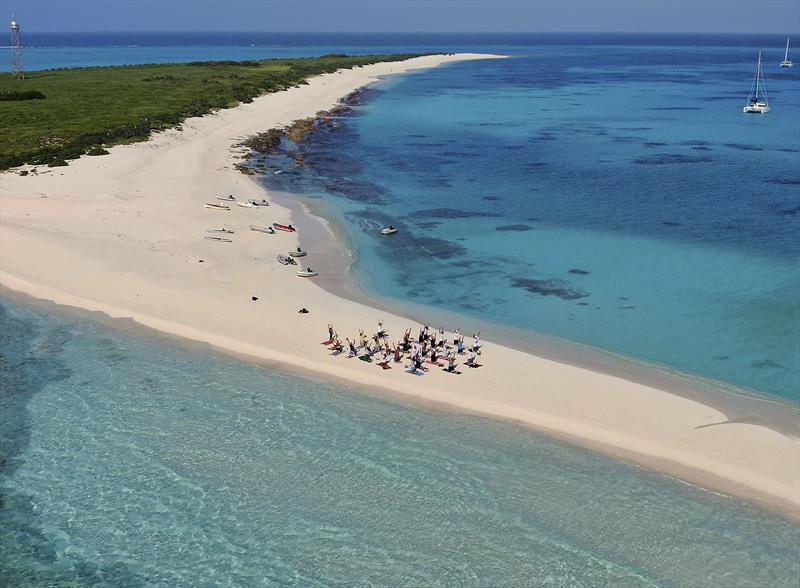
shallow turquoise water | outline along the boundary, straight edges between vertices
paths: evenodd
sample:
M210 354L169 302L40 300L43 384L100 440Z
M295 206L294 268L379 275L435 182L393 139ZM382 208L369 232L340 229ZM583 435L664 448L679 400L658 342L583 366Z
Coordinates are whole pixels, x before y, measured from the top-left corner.
M766 511L547 438L514 426L477 418L404 407L316 381L287 376L213 354L181 349L164 341L5 301L0 310L0 447L3 459L0 474L0 577L10 586L218 586L614 586L769 587L796 586L800 527Z
M299 169L290 158L279 156L267 161L266 185L323 199L346 228L358 257L355 267L359 285L378 295L439 307L466 315L553 335L791 399L800 401L800 142L800 72L780 70L770 53L766 69L773 111L766 117L744 116L742 110L758 48L742 45L719 47L690 45L550 46L515 48L511 59L463 62L394 79L364 93L358 106L300 146L306 165ZM401 228L396 239L381 238L377 229L388 222Z

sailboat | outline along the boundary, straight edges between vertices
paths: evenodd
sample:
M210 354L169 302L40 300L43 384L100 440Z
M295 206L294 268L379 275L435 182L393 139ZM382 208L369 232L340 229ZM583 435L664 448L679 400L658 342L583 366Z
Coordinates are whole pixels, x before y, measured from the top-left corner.
M784 60L780 63L780 67L783 68L789 68L793 67L793 65L792 61L788 59L789 38L787 36L787 40L785 53Z
M743 113L754 113L765 114L771 111L768 104L762 68L762 64L761 51L759 53L756 72L746 104L743 109Z

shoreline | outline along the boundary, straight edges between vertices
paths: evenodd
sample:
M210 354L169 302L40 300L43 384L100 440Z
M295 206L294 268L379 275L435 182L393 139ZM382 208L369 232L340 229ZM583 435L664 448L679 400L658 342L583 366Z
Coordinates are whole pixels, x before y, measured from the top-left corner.
M621 378L643 385L661 388L671 393L712 407L724 413L731 421L756 423L788 435L796 436L799 432L800 406L788 399L693 374L684 373L667 365L649 362L588 345L559 338L555 336L518 329L505 325L407 301L384 298L360 289L353 279L348 279L356 252L351 249L343 230L336 221L326 218L323 211L314 209L317 203L305 196L272 191L273 200L291 211L295 226L317 224L309 239L307 231L300 231L299 242L304 249L320 247L330 250L335 273L320 275L316 283L334 295L357 302L384 312L397 314L416 324L434 323L432 315L445 316L444 324L469 324L484 333L491 333L485 342L504 346L528 354ZM320 209L327 205L320 202Z
M363 388L520 423L556 437L626 459L680 479L756 502L800 520L800 439L758 424L742 422L715 408L656 387L495 344L486 345L486 366L457 377L432 371L423 378L410 378L398 368L385 372L367 364L326 357L319 343L330 320L344 338L382 318L394 338L412 323L407 319L331 293L273 262L275 253L297 246L297 234L261 235L249 232L246 225L293 221L291 210L275 203L265 210L237 209L225 213L203 210L202 203L222 193L261 199L265 192L255 179L235 171L237 139L317 113L348 93L389 75L457 60L495 56L437 55L337 72L311 79L309 85L259 97L252 103L185 122L183 131L168 130L143 143L113 147L109 156L76 160L68 167L35 176L4 175L0 192L2 206L0 241L0 282L6 288L63 305L99 311L115 318L129 318L142 325L213 346L228 353L270 362ZM235 226L234 244L217 244L202 240L204 228L223 223ZM334 254L328 251L309 257L322 269ZM311 308L311 315L296 315L299 305Z

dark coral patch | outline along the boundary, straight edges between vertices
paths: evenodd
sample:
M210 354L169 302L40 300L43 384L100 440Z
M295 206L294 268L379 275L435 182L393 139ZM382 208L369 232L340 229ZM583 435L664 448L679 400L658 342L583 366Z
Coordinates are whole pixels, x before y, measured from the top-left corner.
M730 143L726 143L725 146L730 148L747 151L763 151L764 149L759 146L748 144Z
M567 271L571 274L582 275L588 275L591 273L588 271L576 268L574 268Z
M522 232L532 230L534 229L531 226L522 224L512 224L510 225L506 225L495 227L495 230L500 231L513 231Z
M557 279L542 280L527 278L512 278L512 286L524 289L532 294L542 296L555 296L565 300L574 300L587 297L588 293L573 287L567 282Z
M755 368L764 369L776 368L779 369L786 369L784 366L774 361L769 359L759 360L753 361L751 365Z
M710 157L700 156L690 156L681 154L667 153L660 154L657 154L651 157L647 157L635 159L634 163L641 165L662 165L679 164L702 163L713 161Z
M454 219L469 218L492 217L498 217L502 215L496 213L469 211L465 211L448 208L439 208L437 209L427 209L414 212L410 217L437 218L445 218Z

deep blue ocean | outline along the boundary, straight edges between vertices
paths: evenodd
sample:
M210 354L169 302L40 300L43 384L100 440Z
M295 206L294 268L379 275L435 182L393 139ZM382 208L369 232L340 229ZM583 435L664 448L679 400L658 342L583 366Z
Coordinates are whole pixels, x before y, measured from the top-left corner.
M783 38L747 36L481 35L26 35L25 64L29 68L352 53L460 50L507 52L513 59L460 63L387 81L363 93L357 106L299 147L311 165L299 168L283 154L268 160L267 185L311 197L339 222L357 256L354 281L368 292L442 308L502 324L544 333L797 399L800 95L798 71L777 71ZM507 424L394 404L319 381L291 377L153 335L6 298L0 306L0 584L12 586L261 586L712 587L797 586L800 527L769 512ZM758 48L764 48L772 112L763 118L741 115ZM377 239L376 228L389 221L402 229L396 239Z

